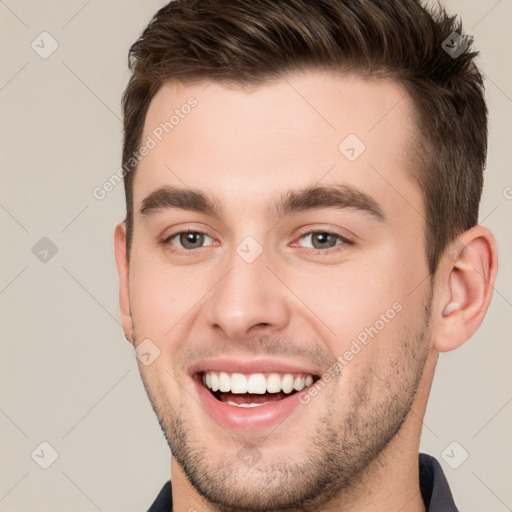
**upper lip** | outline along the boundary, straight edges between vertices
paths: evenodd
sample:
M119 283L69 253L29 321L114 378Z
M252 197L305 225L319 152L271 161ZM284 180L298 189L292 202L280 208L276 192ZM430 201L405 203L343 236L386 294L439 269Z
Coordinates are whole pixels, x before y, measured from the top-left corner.
M311 366L311 364L303 364L295 362L281 361L274 359L254 359L228 358L212 358L204 359L195 363L189 367L189 374L192 375L199 373L210 371L224 371L228 373L235 373L250 374L259 373L302 374L317 376L321 375L319 369Z

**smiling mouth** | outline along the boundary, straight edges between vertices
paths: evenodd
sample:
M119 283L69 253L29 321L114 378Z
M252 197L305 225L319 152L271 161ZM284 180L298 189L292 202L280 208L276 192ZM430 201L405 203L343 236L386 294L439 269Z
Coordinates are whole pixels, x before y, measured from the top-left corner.
M204 387L209 390L216 399L228 405L245 408L257 407L282 400L307 388L315 383L320 377L311 374L289 373L256 373L248 374L211 371L205 371L198 375Z

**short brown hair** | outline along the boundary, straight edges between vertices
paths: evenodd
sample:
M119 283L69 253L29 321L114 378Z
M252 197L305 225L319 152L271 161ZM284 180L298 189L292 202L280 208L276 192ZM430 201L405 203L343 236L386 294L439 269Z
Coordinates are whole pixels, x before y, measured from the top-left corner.
M484 98L482 77L473 60L478 53L472 50L472 38L462 35L462 24L440 7L429 10L417 0L174 0L158 11L129 52L129 64L132 74L122 99L124 122L123 164L127 213L127 255L129 253L133 232L133 181L136 165L129 165L132 156L140 146L145 119L150 102L162 84L169 80L190 83L207 80L244 85L258 85L292 71L304 69L321 69L338 70L366 77L391 79L403 86L412 99L418 132L415 142L417 164L411 171L423 194L426 214L425 224L426 256L430 273L434 275L440 258L449 243L461 233L477 224L487 146L487 110ZM460 40L459 49L465 48L459 56L449 50L456 39Z

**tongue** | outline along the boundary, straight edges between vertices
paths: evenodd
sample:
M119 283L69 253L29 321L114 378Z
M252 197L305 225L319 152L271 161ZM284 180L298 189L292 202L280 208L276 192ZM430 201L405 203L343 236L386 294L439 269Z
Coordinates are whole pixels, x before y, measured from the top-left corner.
M214 394L219 400L225 403L229 401L233 402L237 404L246 404L251 403L256 404L277 401L285 398L290 395L283 392L275 393L256 394L250 393L240 394L236 394L229 392L218 392Z

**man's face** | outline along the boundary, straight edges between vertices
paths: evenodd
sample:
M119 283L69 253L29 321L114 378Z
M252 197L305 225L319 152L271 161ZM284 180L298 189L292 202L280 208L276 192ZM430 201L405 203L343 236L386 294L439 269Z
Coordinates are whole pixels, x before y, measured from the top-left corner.
M406 146L412 141L411 101L397 85L321 72L306 72L250 90L205 82L191 86L166 84L153 99L147 115L142 142L149 136L158 143L140 163L134 179L134 231L129 268L129 300L135 345L158 357L150 364L139 363L144 384L174 456L196 489L206 498L226 509L264 510L272 507L306 507L345 489L379 456L401 427L408 428L417 388L431 346L428 310L432 291L426 262L424 238L424 207L420 189L411 178ZM162 126L178 110L169 134Z

